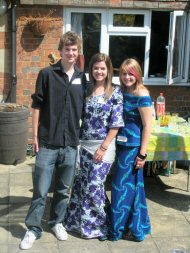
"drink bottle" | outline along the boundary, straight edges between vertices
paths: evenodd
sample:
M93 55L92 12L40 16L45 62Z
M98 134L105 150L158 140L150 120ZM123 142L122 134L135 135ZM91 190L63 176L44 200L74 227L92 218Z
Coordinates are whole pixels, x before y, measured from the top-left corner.
M163 93L159 93L161 94L157 97L156 104L156 113L158 119L160 117L158 116L163 116L165 113L165 96L164 98Z

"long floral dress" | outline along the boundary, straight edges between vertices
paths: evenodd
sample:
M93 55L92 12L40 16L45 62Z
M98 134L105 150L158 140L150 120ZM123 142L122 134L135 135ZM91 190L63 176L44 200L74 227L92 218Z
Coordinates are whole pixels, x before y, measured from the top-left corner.
M135 160L139 152L142 138L142 123L140 114L138 108L141 107L152 107L152 100L150 96L135 96L131 94L124 93L124 118L125 126L119 130L117 138L117 156L112 184L111 211L111 239L114 240L125 239L126 235L131 234L135 240L140 241L144 240L147 234L151 234L151 228L144 187L143 169L135 170Z
M107 235L108 227L108 215L106 209L108 205L108 199L105 190L105 185L106 178L110 170L111 163L103 161L95 163L93 160L93 154L82 148L80 150L80 168L79 173L76 177L74 183L70 201L65 221L65 226L67 230L79 233L83 238L93 238ZM104 140L106 137L110 128L119 127L123 126L123 97L119 86L116 86L112 95L108 100L104 100L104 95L96 96L91 96L86 103L85 113L81 130L81 140Z

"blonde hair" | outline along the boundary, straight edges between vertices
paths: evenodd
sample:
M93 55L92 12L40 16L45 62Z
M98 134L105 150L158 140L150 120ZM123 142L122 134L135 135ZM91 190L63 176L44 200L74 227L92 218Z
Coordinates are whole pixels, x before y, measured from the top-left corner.
M119 77L121 85L124 90L126 89L126 87L123 83L121 77L123 73L129 73L136 77L136 82L135 84L133 93L135 94L137 93L139 89L146 89L146 90L148 89L144 86L142 76L143 75L141 66L140 65L137 60L136 60L132 58L127 58L129 59L123 60L125 61L121 64L119 72Z
M109 56L103 53L98 53L94 55L93 55L90 61L89 66L89 78L94 89L96 82L95 77L94 79L92 72L93 74L93 65L98 62L105 62L107 69L107 76L105 81L106 85L105 92L105 99L109 99L113 92L112 80L113 74L113 68L111 60Z

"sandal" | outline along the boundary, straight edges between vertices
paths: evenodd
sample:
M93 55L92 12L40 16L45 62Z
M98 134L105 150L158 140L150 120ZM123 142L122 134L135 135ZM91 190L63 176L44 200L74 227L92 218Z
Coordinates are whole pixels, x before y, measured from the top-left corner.
M138 243L139 240L133 235L131 230L128 230L124 235L123 233L123 238L124 240L137 241Z

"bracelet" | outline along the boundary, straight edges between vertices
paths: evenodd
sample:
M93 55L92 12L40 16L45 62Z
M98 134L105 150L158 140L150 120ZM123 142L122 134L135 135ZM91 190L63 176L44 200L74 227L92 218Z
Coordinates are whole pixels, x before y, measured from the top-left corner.
M142 160L145 160L147 156L147 154L143 155L139 153L137 156Z
M108 149L106 148L101 145L100 148L102 151L106 151Z

